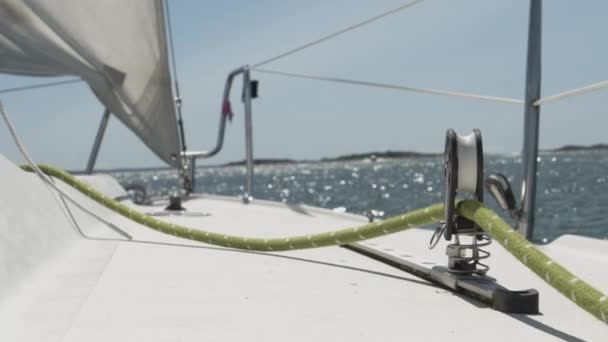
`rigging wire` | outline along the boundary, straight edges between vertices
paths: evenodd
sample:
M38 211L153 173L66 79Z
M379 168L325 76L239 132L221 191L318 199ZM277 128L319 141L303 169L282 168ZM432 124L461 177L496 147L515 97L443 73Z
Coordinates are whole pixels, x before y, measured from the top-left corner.
M553 95L541 98L534 102L533 105L536 106L544 105L546 104L555 102L565 98L572 97L580 95L608 87L608 80L596 83L584 87L578 88L563 92Z
M315 40L286 51L275 56L256 63L251 66L254 68L259 67L270 63L291 55L326 41L376 21L411 7L424 1L425 0L413 0L387 11L344 28Z
M433 89L421 88L382 83L331 77L318 76L314 75L302 74L255 68L252 70L262 73L270 74L288 77L321 81L354 85L379 88L421 93L462 98L466 98L492 102L522 105L524 101L517 99L482 95L460 92Z
M182 105L182 101L180 93L176 62L174 49L172 28L170 10L169 5L169 1L165 0L164 3L165 11L166 15L165 16L167 24L168 41L171 63L172 71L174 80L175 98L175 105L177 110L178 122L181 143L182 145L182 151L187 151L185 139L181 105Z
M104 224L118 234L127 239L131 239L131 236L108 220L97 214L87 206L80 203L74 199L74 197L69 194L53 182L52 178L43 173L37 165L32 159L27 151L15 129L7 113L4 109L3 105L0 101L0 115L4 121L15 144L18 150L33 170L40 178L45 183L56 191L61 197L66 199L77 207Z
M42 88L57 86L76 83L83 82L79 77L78 79L72 79L68 80L51 82L36 84L25 86L10 88L0 89L0 94L4 94L7 93L24 91Z

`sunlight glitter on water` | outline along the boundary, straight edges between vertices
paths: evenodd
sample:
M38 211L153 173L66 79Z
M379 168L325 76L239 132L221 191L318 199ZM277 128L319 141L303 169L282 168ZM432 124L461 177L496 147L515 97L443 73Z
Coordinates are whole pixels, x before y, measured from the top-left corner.
M442 201L443 177L443 157L423 158L366 161L309 163L255 166L254 196L261 199L316 206L363 215L370 211L390 216ZM539 166L539 180L537 193L538 211L536 241L551 240L564 233L579 234L608 239L608 184L606 180L608 172L608 151L543 154ZM244 188L244 168L238 166L197 169L196 191L231 196L241 196ZM176 172L164 170L141 172L119 172L114 174L123 185L135 183L143 184L151 195L166 195L179 190ZM521 170L521 160L516 156L485 156L485 174L497 172L507 175L514 191L518 193ZM486 193L486 204L500 213L491 196ZM505 213L504 218L510 221Z

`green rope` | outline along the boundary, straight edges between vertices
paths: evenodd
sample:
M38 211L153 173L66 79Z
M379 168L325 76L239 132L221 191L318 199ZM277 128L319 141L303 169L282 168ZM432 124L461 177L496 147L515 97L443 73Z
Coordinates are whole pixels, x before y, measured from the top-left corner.
M608 299L605 295L571 273L531 244L531 243L516 232L494 212L477 201L464 201L459 203L457 209L459 214L473 221L488 233L523 264L535 273L548 284L560 292L566 297L588 312L608 324Z
M62 170L48 165L39 165L40 169L48 175L58 178L81 192L93 200L131 220L163 233L187 239L230 248L264 251L279 251L303 249L347 244L378 237L402 231L411 228L436 222L443 216L443 206L438 204L387 219L381 222L367 224L362 226L317 234L280 238L264 239L235 236L205 231L163 221L137 211L95 190L84 182ZM26 171L34 171L30 166L21 166Z
M100 204L138 223L163 233L187 239L230 248L264 251L280 251L302 249L347 244L391 234L411 228L436 222L443 216L443 205L438 204L387 219L381 222L367 224L362 226L317 234L271 239L249 238L208 232L162 221L134 210L95 190L84 182L62 170L51 166L42 165L38 167L46 174L58 178ZM527 267L577 305L604 322L608 323L608 300L605 295L571 273L548 257L515 231L494 212L476 201L463 201L458 203L457 210L459 214L475 222ZM26 171L34 171L30 166L21 166Z

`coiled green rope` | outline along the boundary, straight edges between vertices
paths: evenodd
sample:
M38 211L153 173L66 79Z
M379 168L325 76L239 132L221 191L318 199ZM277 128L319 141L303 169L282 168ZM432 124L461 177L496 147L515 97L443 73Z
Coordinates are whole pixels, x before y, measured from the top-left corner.
M57 178L78 190L95 201L131 220L163 233L187 239L225 247L262 251L281 251L340 245L352 243L394 233L411 228L436 222L443 216L443 206L439 204L390 218L381 222L367 224L362 226L317 234L280 238L264 239L235 236L205 231L163 221L137 211L95 190L84 182L62 170L48 165L37 166L46 174ZM30 166L21 166L25 171L34 171Z
M574 275L562 266L550 258L515 231L494 212L486 207L481 203L474 201L463 201L458 204L457 209L459 214L473 221L488 233L523 264L535 273L548 284L560 292L566 297L588 312L608 324L608 299L605 295Z
M114 211L138 223L166 234L197 241L232 248L263 251L280 251L302 249L347 244L390 234L439 221L443 214L443 205L438 204L387 219L381 222L324 233L283 238L265 239L240 237L204 231L162 221L134 210L97 191L63 170L47 165L40 165L39 168L45 173L63 181L97 202ZM599 319L608 323L608 300L605 295L574 275L540 251L515 231L494 212L478 201L463 201L458 203L457 210L458 214L472 220L488 233L521 262L546 282L580 307ZM21 166L25 171L34 171L30 166Z

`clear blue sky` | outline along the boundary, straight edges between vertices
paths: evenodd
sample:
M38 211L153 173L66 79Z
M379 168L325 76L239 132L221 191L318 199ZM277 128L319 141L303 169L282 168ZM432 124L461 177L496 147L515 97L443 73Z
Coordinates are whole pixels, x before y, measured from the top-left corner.
M272 69L518 98L523 98L524 84L528 1L486 0L428 0L410 9L268 66ZM260 81L260 98L254 102L255 157L314 158L375 150L442 151L445 130L452 127L464 133L475 127L482 129L486 151L504 153L520 152L522 143L523 109L520 105L496 104L393 91L282 78L278 76L255 74ZM397 0L217 1L184 1L171 1L178 69L183 96L187 141L190 149L209 149L215 143L223 83L227 73L240 65L256 62L403 3ZM103 108L84 84L0 95L35 160L71 169L84 168ZM608 1L544 0L543 53L543 96L608 79L608 47L604 39L608 28ZM608 89L543 107L541 115L541 147L548 148L568 144L589 144L608 141L606 107L608 103ZM112 119L99 156L98 167L138 167L163 164L119 122ZM244 158L242 106L238 105L238 90L232 100L236 116L228 130L224 149L217 158L204 162L213 164ZM16 161L20 160L4 126L0 128L0 153ZM1 75L0 89L39 82L41 80Z

